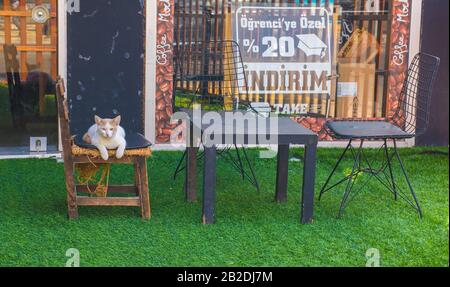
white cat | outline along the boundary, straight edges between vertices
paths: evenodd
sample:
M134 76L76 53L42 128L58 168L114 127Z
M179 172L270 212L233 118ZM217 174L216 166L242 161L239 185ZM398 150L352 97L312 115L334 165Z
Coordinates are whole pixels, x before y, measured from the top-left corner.
M103 119L95 115L95 124L90 127L87 133L83 136L83 140L87 143L94 145L100 152L101 156L103 160L108 160L108 149L117 149L115 157L119 159L123 157L126 146L125 134L125 130L120 126L121 116L117 116L116 118L112 119Z

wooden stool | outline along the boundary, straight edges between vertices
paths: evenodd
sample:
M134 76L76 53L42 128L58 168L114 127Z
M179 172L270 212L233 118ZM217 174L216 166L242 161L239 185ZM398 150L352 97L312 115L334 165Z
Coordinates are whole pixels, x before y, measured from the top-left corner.
M125 151L124 156L120 159L115 158L115 151L109 151L110 158L106 161L101 158L99 152L95 147L82 143L81 140L70 135L69 120L69 114L65 92L65 88L63 79L59 77L56 86L56 92L63 150L64 165L66 181L68 212L69 219L74 219L78 217L78 206L136 206L141 208L141 214L143 219L150 219L151 215L149 191L148 190L147 157L151 156L151 143L145 139L141 134L135 134L127 135L127 148ZM81 196L77 193L83 193L88 194L90 190L95 189L95 186L77 184L75 180L74 169L77 164L110 164L114 163L133 164L135 174L134 185L107 186L108 193L130 193L134 196L120 197L99 197Z

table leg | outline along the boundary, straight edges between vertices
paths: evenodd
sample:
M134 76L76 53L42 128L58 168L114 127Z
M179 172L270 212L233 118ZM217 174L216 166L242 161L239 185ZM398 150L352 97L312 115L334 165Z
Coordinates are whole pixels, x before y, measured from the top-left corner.
M197 156L198 148L196 147L187 147L186 154L186 164L185 189L185 197L187 202L195 202L196 200L196 190L197 162Z
M203 224L210 224L214 223L215 219L215 193L216 171L216 146L210 147L205 147L204 154L204 159L203 182L203 207L202 220Z
M289 151L289 145L278 145L277 164L276 188L276 194L275 198L276 202L287 202L287 193L288 173Z
M304 161L303 180L302 195L301 202L302 206L301 217L301 224L312 223L313 218L314 200L315 172L316 174L316 155L317 143L310 144L306 145L305 146Z

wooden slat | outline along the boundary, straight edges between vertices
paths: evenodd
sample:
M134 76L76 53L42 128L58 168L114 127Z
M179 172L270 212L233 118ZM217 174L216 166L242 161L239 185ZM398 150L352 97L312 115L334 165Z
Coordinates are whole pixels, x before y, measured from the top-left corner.
M10 0L3 0L3 10L1 11L8 11L10 8Z
M113 193L125 193L136 194L137 192L137 187L134 185L111 185L109 186L108 187L108 194ZM88 193L90 189L91 191L95 190L96 186L97 185L89 185L89 190L86 185L76 185L76 190L77 192Z
M70 219L74 219L78 217L78 210L77 206L75 186L74 169L73 158L71 154L71 141L69 124L65 117L65 112L67 105L65 98L64 89L65 91L64 83L62 79L58 79L56 87L56 94L58 109L58 115L60 127L61 137L63 149L64 169L67 194L68 214Z
M43 27L43 24L39 23L35 23L35 28L36 34L35 32L36 44L38 46L42 46L42 39L43 35L42 31ZM42 69L43 57L42 51L37 51L36 56L36 61L39 67L39 71L40 70ZM36 0L36 5L40 5L42 4L42 0Z
M187 26L184 26L185 32L185 36L183 46L187 41L188 45L189 53L192 53L191 45L192 37L192 32L191 34L192 26L192 0L190 0L189 3L189 12L186 11L187 7L185 3L184 3L183 7L184 11L183 12L188 14L185 18L187 21ZM186 64L183 68L187 69L183 72L189 74L190 72L190 60L188 60ZM190 82L186 82L187 89L191 88L190 87Z
M39 79L40 84L39 85L39 114L42 115L45 113L45 81L44 77L40 76ZM43 24L39 23L35 23L35 37L36 45L38 46L42 46L43 31ZM39 71L43 71L43 54L41 51L37 52L36 53L36 63ZM42 4L42 0L34 0L36 1L36 5L40 5Z
M0 10L0 16L4 16L19 17L31 17L32 13L31 10L21 10L23 11L17 10ZM57 16L55 12L53 12L49 14L51 18L56 18Z
M16 48L18 52L24 51L25 52L57 52L57 48L52 46L45 46L27 45L16 45ZM0 51L3 51L3 46L0 46Z
M7 44L11 44L11 17L6 15L4 17L4 24L5 42ZM9 9L10 7L10 0L4 0L3 2L4 8L5 9ZM0 13L2 12L1 10Z
M375 80L375 89L374 93L375 97L374 110L374 117L381 117L380 100L380 91L382 91L381 86L382 89L382 83L379 79L383 76L378 74L377 73ZM379 44L380 42L380 53L378 53L378 55L375 60L377 69L381 68L380 67L380 64L382 60L382 52L381 54L382 46L381 48L382 42L382 29L383 21L379 20L375 22L377 23L376 24L375 31L376 29L375 35L377 35L377 40ZM385 1L381 1L380 5L380 9L384 9L385 5ZM378 12L376 17L380 17Z
M20 33L20 44L25 45L27 44L27 28L26 17L20 17L19 21L20 21L19 29ZM22 51L18 54L20 54L20 66L21 78L26 78L27 72L27 52L23 51ZM19 8L22 12L26 10L26 1L24 0L20 0Z
M140 206L140 198L138 197L107 197L103 198L99 197L92 197L78 196L76 201L78 206Z
M57 20L56 18L52 18L48 20L50 21L50 26L51 44L52 46L56 47L58 43L57 26ZM56 78L58 73L57 66L57 55L56 51L51 53L51 74L52 78ZM52 11L57 11L57 0L51 0L51 7Z
M382 115L386 115L388 103L388 89L389 68L389 64L390 58L389 56L385 56L384 63L384 68L387 72L384 77L383 82L383 91L382 96L383 94L382 107ZM388 6L389 13L388 11L388 21L386 21L387 28L386 26L386 28L387 34L385 50L385 55L390 55L391 49L391 38L393 7L394 1L387 1L386 6Z
M75 156L73 160L75 164L76 163L92 163L96 164L101 163L117 163L130 164L135 162L137 158L133 157L129 157L125 156L123 158L119 159L111 157L107 160L109 161L105 161L101 159L97 159L90 158L87 156Z

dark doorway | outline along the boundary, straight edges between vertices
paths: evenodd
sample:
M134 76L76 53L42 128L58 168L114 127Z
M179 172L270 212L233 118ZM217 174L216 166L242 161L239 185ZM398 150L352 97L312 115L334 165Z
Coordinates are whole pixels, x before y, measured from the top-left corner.
M440 69L434 87L432 98L430 125L427 133L417 139L416 144L422 146L449 146L449 0L423 0L422 35L421 51L441 57Z

